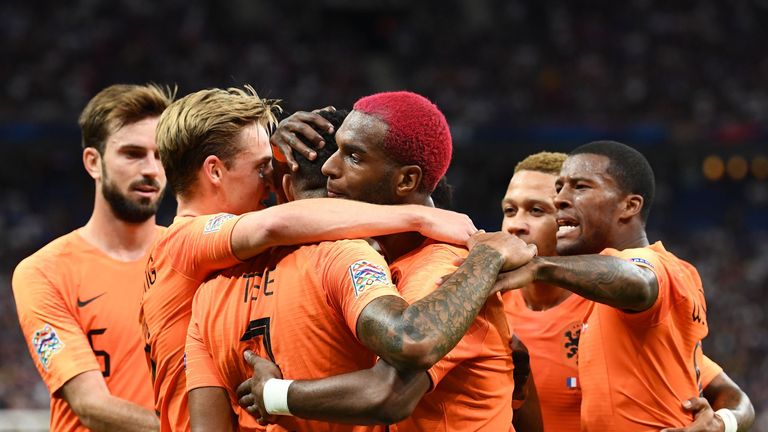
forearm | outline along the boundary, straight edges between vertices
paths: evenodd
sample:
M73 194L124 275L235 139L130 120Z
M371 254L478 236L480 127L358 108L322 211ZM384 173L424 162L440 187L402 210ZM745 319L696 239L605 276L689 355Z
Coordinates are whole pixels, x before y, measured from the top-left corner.
M462 338L484 304L503 264L503 258L498 251L485 245L477 245L456 272L445 281L439 288L420 300L403 309L401 313L392 313L403 303L401 299L394 297L384 299L373 307L369 305L363 312L364 317L359 320L358 335L364 344L399 370L426 370L448 353Z
M522 405L519 409L514 410L513 419L513 423L515 430L519 431L534 432L543 432L543 423L538 394L534 382L533 376L530 376L526 384L527 388L526 397Z
M653 305L658 295L658 287L655 277L651 271L642 269L624 260L614 257L598 255L580 255L563 257L534 257L536 267L534 280L559 286L590 300L601 303L624 310L641 311L648 309Z
M76 411L81 423L93 431L116 432L155 431L159 430L159 422L157 416L151 411L128 401L109 395L88 401L82 408Z
M424 372L402 373L380 360L373 368L318 380L302 380L293 382L288 391L288 405L292 414L301 418L340 423L359 424L391 424L409 416L429 386L429 379Z
M422 206L384 206L343 199L316 198L291 202L248 214L238 221L232 232L232 247L236 256L241 259L248 259L274 246L291 245L331 240L348 239L378 236L407 231L419 231L424 221L421 215L423 211Z
M704 395L707 400L714 411L725 408L731 410L734 414L737 420L738 426L738 431L747 431L753 425L755 416L754 408L748 396L724 373L720 373L704 390Z

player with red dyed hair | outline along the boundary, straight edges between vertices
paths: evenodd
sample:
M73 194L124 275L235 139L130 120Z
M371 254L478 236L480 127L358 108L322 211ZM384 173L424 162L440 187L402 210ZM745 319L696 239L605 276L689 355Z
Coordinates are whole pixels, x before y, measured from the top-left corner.
M500 297L496 294L489 297L469 329L455 348L428 370L394 368L382 360L370 369L319 380L292 381L282 396L286 408L296 416L336 422L363 423L398 423L389 430L406 431L501 431L511 429L513 383L511 350L509 344L511 334ZM328 175L328 195L377 203L431 205L430 195L449 166L452 150L451 136L446 120L434 104L422 96L407 91L376 94L360 99L336 134L338 150L323 166L323 173ZM439 277L455 272L455 259L467 256L466 249L432 241L415 232L377 238L386 257L399 292L410 303L436 291ZM241 404L253 413L258 411L263 417L276 413L263 403L274 399L275 394L264 390L265 383L282 376L299 379L277 358L282 370L264 359L247 357L254 367L254 379L241 389ZM473 279L481 286L496 275L500 265L496 263L486 267L473 267L474 276L464 276L460 269L447 282L458 276ZM446 301L473 305L468 300L456 296ZM371 305L363 313L379 314L377 306Z

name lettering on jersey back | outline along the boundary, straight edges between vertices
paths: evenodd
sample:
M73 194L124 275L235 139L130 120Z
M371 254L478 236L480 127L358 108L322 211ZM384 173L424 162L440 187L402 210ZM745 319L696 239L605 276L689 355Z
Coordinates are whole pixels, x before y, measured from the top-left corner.
M259 292L260 290L264 296L270 296L275 293L270 289L270 285L275 283L275 279L271 277L271 273L275 271L277 267L268 269L264 272L253 272L244 274L243 277L245 281L243 300L244 303L257 300Z
M144 290L145 292L150 289L151 285L152 287L156 281L157 277L156 269L154 264L154 260L152 255L150 255L147 264L145 268L145 279Z

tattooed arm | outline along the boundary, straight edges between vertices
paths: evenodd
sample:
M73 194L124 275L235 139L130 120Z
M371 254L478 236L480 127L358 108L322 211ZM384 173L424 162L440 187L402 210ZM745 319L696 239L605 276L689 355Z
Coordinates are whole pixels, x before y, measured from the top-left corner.
M635 265L615 257L599 255L578 255L559 257L535 257L531 262L517 270L500 274L494 291L521 288L533 282L544 282L561 287L590 300L628 311L639 312L649 309L655 302L658 295L658 282L653 271Z
M357 321L357 332L359 340L375 353L399 370L427 370L453 348L463 336L479 312L492 290L499 271L516 268L528 262L535 253L535 247L530 247L518 238L507 233L477 233L470 241L471 252L458 270L427 296L409 306L403 299L391 296L378 298L366 306Z

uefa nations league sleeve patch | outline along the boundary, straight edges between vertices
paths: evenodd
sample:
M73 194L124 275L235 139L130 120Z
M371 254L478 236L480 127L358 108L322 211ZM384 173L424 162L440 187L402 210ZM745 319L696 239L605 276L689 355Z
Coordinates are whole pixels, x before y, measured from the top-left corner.
M218 232L225 221L237 217L232 214L223 213L211 217L207 222L204 228L204 234L208 234Z
M361 260L352 264L349 268L350 275L352 280L355 292L355 296L358 297L363 291L372 286L377 285L389 285L390 283L387 273L383 268L366 260Z
M32 338L32 344L36 352L41 363L46 371L48 370L52 356L64 348L64 343L59 338L55 330L50 325L46 324L43 328L35 332Z

